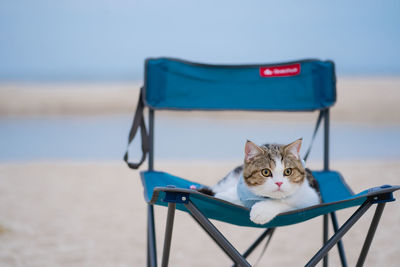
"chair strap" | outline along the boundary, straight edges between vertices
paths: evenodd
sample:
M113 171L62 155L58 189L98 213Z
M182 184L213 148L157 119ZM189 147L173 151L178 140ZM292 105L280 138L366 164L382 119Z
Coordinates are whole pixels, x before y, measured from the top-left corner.
M304 162L306 162L311 151L312 147L313 144L316 137L316 135L320 126L323 116L324 113L323 110L321 110L317 119L317 122L316 122L312 138L310 144L304 157L303 158Z
M134 169L138 169L145 160L146 156L149 151L150 144L150 140L149 135L146 129L146 125L145 124L143 111L145 106L143 100L142 95L143 87L141 89L137 106L133 121L129 135L127 148L126 152L124 156L124 160L127 164L129 168ZM139 127L141 131L141 139L142 157L138 163L129 162L129 157L128 152L129 146L136 135Z

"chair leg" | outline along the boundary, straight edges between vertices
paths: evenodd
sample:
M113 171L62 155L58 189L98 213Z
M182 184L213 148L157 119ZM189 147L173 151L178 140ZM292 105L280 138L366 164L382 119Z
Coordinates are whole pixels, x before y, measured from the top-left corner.
M150 242L149 233L150 233L149 226L149 222L148 223L147 221L146 239L147 244L146 244L147 246L146 247L147 265L145 266L150 267L151 267L151 263L150 258L151 258L150 253ZM147 218L148 221L149 221L150 220ZM150 216L146 216L148 217Z
M147 265L151 267L157 267L157 261L156 242L155 233L154 216L154 212L153 205L148 204L148 216L147 237L147 250L148 248L147 257Z
M174 219L176 207L176 203L174 203L170 202L169 204L168 202L168 212L166 226L165 233L164 246L161 266L163 267L167 267L168 265L170 251L172 235Z
M189 199L189 202L184 205L189 210L191 214L195 219L203 228L214 240L223 250L234 262L240 266L245 266L249 267L251 266L246 260L218 230L197 208Z
M323 245L327 244L329 231L328 224L328 215L324 215L323 218ZM328 267L328 254L327 252L323 259L323 267Z
M147 256L146 254L147 261L147 265L145 266L150 267L151 267L150 258L149 250L150 252L148 241L147 242L147 250L146 248ZM147 240L148 238L148 230L147 232Z
M367 199L355 213L350 217L326 243L314 256L305 266L309 267L311 266L315 266L328 252L347 232L371 206L372 204L372 200L368 199Z
M275 228L269 228L263 232L248 249L243 253L243 257L246 258L256 249L268 235L270 240L275 230ZM237 264L235 264L231 267L237 267ZM266 246L268 245L269 241L268 239ZM266 250L266 247L265 248Z
M347 267L347 262L343 246L343 244L342 240L339 240L338 245L337 243L338 249L338 250L342 266L343 267ZM335 233L338 231L338 224L335 212L333 212L330 214L331 216L333 228Z
M265 230L249 248L244 252L243 257L247 258L267 236L271 235L271 237L273 233L275 229L276 228L270 228L266 230Z
M379 203L375 211L375 213L373 218L366 238L358 260L356 266L357 267L362 267L366 258L373 238L380 220L382 214L386 203Z

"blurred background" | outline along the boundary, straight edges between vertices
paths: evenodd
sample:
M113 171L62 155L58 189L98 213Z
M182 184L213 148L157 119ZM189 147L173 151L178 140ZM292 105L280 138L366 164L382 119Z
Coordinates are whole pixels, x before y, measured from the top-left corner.
M336 63L338 94L338 101L332 112L331 154L334 165L358 181L368 180L376 184L352 182L351 186L359 190L385 183L399 184L400 137L400 2L396 0L376 1L369 0L324 2L320 1L206 1L60 0L15 1L3 0L0 4L0 266L99 266L132 266L145 264L144 217L136 222L135 228L130 224L138 214L144 215L144 206L138 174L127 169L121 161L127 145L127 137L143 77L144 58L167 56L205 63L230 64L273 63L308 58L330 59ZM288 143L300 137L304 138L303 153L309 144L317 114L309 113L291 116L285 114L192 112L186 115L173 112L159 112L156 122L156 164L176 174L187 175L211 184L241 161L244 142L248 138L258 143L273 142ZM400 248L398 242L386 255L376 254L371 264L397 265ZM320 168L322 149L320 132L309 161L311 165ZM186 257L185 252L171 258L176 266L197 265ZM139 145L136 141L131 148L132 158L138 158ZM276 262L282 266L294 266L290 263Z

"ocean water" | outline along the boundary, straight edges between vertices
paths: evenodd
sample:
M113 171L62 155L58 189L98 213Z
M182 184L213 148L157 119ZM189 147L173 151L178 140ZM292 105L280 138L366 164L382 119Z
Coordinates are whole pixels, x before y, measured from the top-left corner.
M0 162L47 160L75 160L79 161L114 160L121 160L126 148L128 134L132 118L126 114L117 116L73 117L8 118L0 118ZM243 148L247 138L259 144L271 142L288 143L302 137L304 141L302 150L303 154L310 143L314 125L310 123L291 123L244 120L234 121L218 118L206 118L190 117L178 118L170 116L163 116L162 120L156 119L155 124L155 159L166 159L197 160L202 159L242 161ZM359 159L400 159L400 145L398 141L400 134L400 126L376 126L356 125L333 122L331 126L331 159L336 160ZM309 159L320 159L322 155L322 127L318 134L311 154ZM139 135L129 149L133 160L140 158Z

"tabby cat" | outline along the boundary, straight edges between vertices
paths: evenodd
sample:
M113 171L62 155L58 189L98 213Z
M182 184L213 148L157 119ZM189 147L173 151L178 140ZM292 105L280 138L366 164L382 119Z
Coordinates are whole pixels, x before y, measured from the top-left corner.
M280 213L296 209L315 205L321 203L318 184L310 171L304 167L304 162L300 157L299 152L301 147L302 139L300 139L287 145L269 144L258 146L250 141L246 142L244 164L231 171L227 176L211 188L202 188L200 191L230 202L250 208L250 218L254 223L261 224L267 223Z

